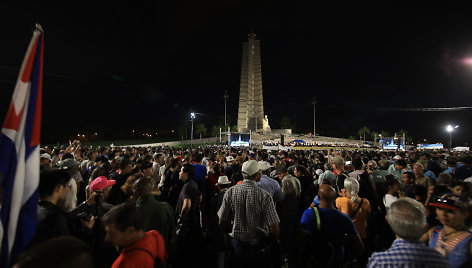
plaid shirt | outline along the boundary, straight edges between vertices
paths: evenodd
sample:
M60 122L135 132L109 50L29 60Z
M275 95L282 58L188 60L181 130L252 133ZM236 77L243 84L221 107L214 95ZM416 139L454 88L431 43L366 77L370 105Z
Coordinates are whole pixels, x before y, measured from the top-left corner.
M232 187L228 189L224 196L222 205L218 212L218 217L222 220L229 222L233 221L233 227L230 236L236 239L247 242L259 240L269 235L269 226L280 222L272 198L268 192L258 187L254 181L249 180L245 180L240 184Z
M368 263L368 267L408 267L413 268L428 267L437 268L450 267L448 261L437 251L428 247L422 241L410 242L400 238L395 240L390 248L384 252L373 253Z

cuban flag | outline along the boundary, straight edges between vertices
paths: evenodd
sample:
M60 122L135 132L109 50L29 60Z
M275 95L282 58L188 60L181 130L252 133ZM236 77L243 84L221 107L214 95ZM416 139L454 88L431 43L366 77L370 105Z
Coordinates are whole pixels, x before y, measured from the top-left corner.
M13 265L19 255L26 247L34 235L36 226L40 164L40 156L39 151L41 116L42 88L43 46L44 37L41 27L38 23L22 64L18 79L15 87L9 109L0 134L0 184L3 189L3 195L0 215L1 219L0 232L1 248L0 267L9 267Z

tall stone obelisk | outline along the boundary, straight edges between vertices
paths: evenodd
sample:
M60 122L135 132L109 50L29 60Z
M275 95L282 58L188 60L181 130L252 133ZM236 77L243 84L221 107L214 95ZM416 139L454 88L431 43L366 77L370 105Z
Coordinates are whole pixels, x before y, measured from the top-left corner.
M261 63L260 52L260 41L256 40L256 36L253 32L248 35L248 42L243 43L242 63L241 68L240 90L238 114L238 119L237 124L239 132L246 132L250 130L258 132L270 132L267 116L264 117L262 83Z

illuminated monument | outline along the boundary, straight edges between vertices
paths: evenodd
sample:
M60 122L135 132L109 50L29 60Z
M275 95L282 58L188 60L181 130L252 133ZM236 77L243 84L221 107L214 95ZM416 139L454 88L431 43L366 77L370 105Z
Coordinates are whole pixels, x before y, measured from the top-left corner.
M238 119L237 124L239 132L246 132L250 131L263 132L271 132L267 116L264 116L263 103L262 80L261 66L260 49L260 41L256 40L256 36L253 32L248 35L248 42L243 43L242 63L241 68L240 91L238 113Z

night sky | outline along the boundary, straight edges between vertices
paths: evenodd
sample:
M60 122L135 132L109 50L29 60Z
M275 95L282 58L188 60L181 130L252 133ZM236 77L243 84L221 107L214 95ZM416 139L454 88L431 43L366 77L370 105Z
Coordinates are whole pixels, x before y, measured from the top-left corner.
M251 25L261 44L264 109L272 128L279 128L282 117L289 116L300 134L313 132L313 97L317 98L317 132L322 135L351 137L364 125L375 131L387 130L392 134L401 129L407 130L415 141L448 142L449 136L445 130L447 124L461 125L453 134L453 145L472 144L471 110L450 112L386 112L385 108L410 108L472 106L472 65L468 66L461 60L472 56L472 23L471 8L462 6L429 8L400 7L392 4L327 4L305 5L288 2L279 6L269 1L114 1L107 4L102 1L65 2L61 5L48 3L17 1L11 4L0 2L0 21L3 29L0 47L0 120L4 118L25 52L31 36L34 23L39 22L45 31L42 139L66 142L68 134L99 132L106 129L118 132L128 132L132 129L172 130L188 121L191 110L205 115L197 116L196 123L204 123L208 128L218 123L218 116L224 115L224 89L229 91L228 113L236 124L241 64L242 42L247 40Z

